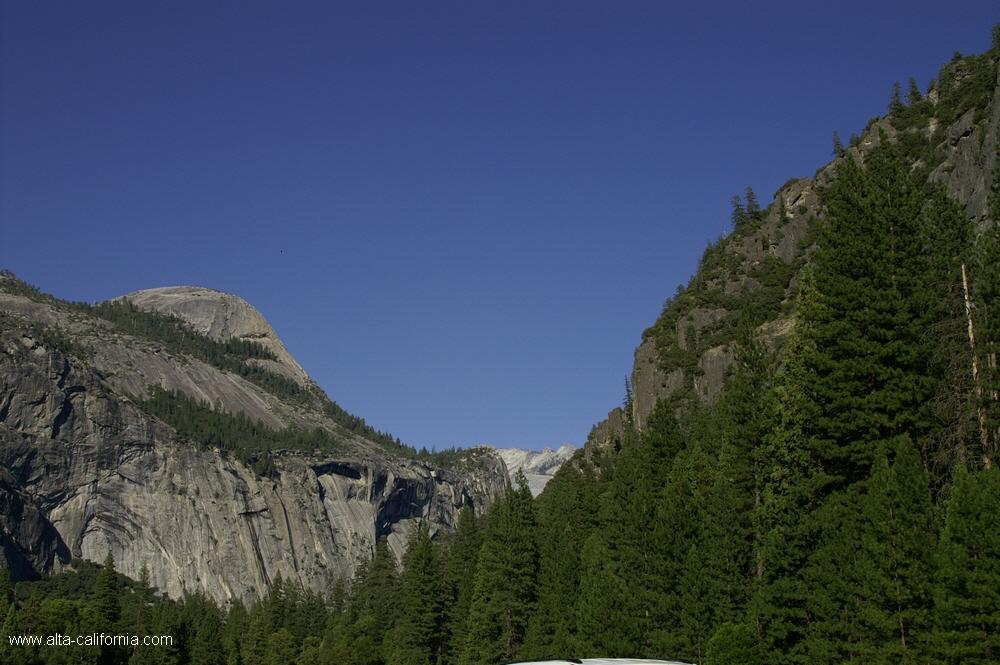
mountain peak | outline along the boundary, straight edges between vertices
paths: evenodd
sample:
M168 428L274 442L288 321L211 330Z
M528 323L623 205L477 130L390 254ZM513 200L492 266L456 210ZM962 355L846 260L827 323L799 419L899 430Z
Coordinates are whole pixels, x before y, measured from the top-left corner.
M512 479L519 469L524 472L533 496L539 495L547 483L561 466L573 456L577 449L569 444L564 444L557 449L547 448L541 451L536 451L513 448L496 448L495 450L503 460Z

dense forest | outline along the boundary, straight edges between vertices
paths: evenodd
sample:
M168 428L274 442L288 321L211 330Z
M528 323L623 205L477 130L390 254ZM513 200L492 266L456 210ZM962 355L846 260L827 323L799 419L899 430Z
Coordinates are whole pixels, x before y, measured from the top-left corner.
M790 306L795 328L779 356L759 339L759 325L772 307L746 297L735 324L735 361L718 402L663 398L641 430L628 422L609 447L589 447L561 469L539 498L533 500L522 479L481 519L464 512L454 535L417 529L399 566L383 541L353 579L319 596L288 580L277 580L262 601L219 608L198 595L175 601L160 598L147 584L117 577L111 560L51 579L2 587L5 633L84 633L97 630L177 636L174 646L127 649L40 648L0 651L2 662L172 663L274 665L296 662L347 665L495 665L522 659L587 656L669 658L711 665L878 663L1000 663L1000 469L996 468L1000 425L1000 227L976 230L941 186L928 184L923 141L884 141L859 161L841 150L835 178L822 194L825 212ZM905 101L894 91L890 111L901 126L925 111L919 89ZM988 67L995 79L1000 33L992 51L957 63L975 74ZM1000 169L996 169L991 217L1000 220ZM751 224L756 213L739 200L739 224ZM974 95L955 104L986 104Z

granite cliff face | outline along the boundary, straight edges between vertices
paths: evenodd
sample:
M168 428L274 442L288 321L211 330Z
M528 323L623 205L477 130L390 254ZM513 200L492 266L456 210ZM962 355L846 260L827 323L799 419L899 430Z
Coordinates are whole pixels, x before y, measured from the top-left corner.
M913 156L915 169L928 169L928 182L942 184L965 209L971 224L980 231L997 221L991 218L990 198L997 181L998 147L1000 143L1000 71L995 50L983 55L958 59L945 66L916 119L900 119L906 112L874 119L840 156L818 169L813 178L793 178L780 188L758 224L731 234L707 251L693 280L665 305L662 315L644 333L635 353L631 379L633 394L631 420L642 430L658 399L694 398L712 403L720 396L733 356L731 348L742 298L755 298L768 315L758 330L759 338L778 351L794 327L791 311L799 274L814 249L812 231L824 217L821 190L836 177L836 167L843 158L862 159L884 139L902 144L905 151L923 142L927 147ZM592 429L587 444L601 448L611 445L625 424L626 414L618 407Z
M392 549L400 555L410 532L424 519L434 533L452 528L463 506L482 511L507 488L507 474L502 460L489 449L474 449L442 469L347 430L310 402L290 403L238 375L167 349L155 342L121 333L103 320L53 300L25 295L9 275L0 277L0 546L15 576L27 578L64 569L75 557L100 562L111 551L121 573L137 578L145 567L154 586L174 597L200 589L219 602L261 594L278 575L322 592L370 555L377 537L386 536ZM271 428L319 428L339 437L336 452L283 450L271 454L272 471L262 475L228 452L197 445L141 407L151 384L196 398L225 413L242 414ZM234 336L267 341L285 376L317 390L258 312L238 298L205 289L182 287L139 292L126 296L138 306L174 313L200 332L221 339Z

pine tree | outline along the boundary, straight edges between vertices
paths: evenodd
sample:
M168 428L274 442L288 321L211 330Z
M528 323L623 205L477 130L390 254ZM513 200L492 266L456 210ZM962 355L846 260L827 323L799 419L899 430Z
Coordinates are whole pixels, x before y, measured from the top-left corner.
M633 409L633 404L634 400L631 382L628 376L626 376L624 381L625 387L625 392L623 400L623 410L626 421L630 426L634 426Z
M702 437L703 446L719 446L717 458L701 472L700 488L689 492L695 499L688 511L698 515L699 527L689 543L674 594L679 600L676 623L679 649L698 662L704 658L708 641L718 625L742 620L752 584L756 584L761 574L759 556L763 534L752 518L756 506L760 504L763 484L761 450L771 419L767 409L773 362L770 352L755 336L756 317L751 306L746 302L740 315L737 339L734 349L735 362L720 403L705 416L720 429ZM697 474L687 472L686 483Z
M923 100L923 96L920 89L919 85L914 77L910 77L908 83L907 104L912 105L917 104Z
M745 624L726 623L719 627L708 642L705 655L704 665L765 665L769 663L766 653L757 636L751 627Z
M889 110L890 113L896 113L901 110L903 106L902 101L902 96L900 83L897 80L893 85L890 97Z
M761 218L762 212L761 206L753 189L748 186L745 191L746 203L746 213L749 218L756 220Z
M642 642L642 655L649 657L666 653L672 658L694 661L699 658L703 646L701 642L703 626L698 624L698 617L704 614L704 605L688 605L696 591L684 595L683 583L693 583L698 590L705 588L707 570L695 564L696 553L691 552L703 531L705 500L714 480L714 461L700 446L692 443L671 459L669 471L657 501L647 556L649 560L647 576L640 582L648 588L650 607L648 614L653 629Z
M446 548L443 570L443 594L446 618L441 648L441 662L445 665L456 662L466 638L466 627L471 604L476 573L476 565L483 538L478 519L471 508L467 507L461 510L456 531Z
M833 135L832 143L833 143L832 155L835 157L842 157L846 152L838 131L834 130Z
M935 577L933 651L942 663L950 665L983 665L1000 661L1000 470L994 469L975 472L960 470L944 503L944 522L937 557L937 573Z
M920 222L924 204L921 188L893 145L885 143L867 157L865 170L852 160L843 161L826 199L828 218L820 230L820 240L811 272L802 280L795 335L786 357L785 372L775 391L779 422L769 437L767 456L770 465L759 522L769 535L763 551L766 586L758 612L773 649L787 662L804 662L809 659L802 649L811 606L824 601L825 588L813 586L803 574L824 533L838 526L828 521L839 513L821 510L828 496L866 480L878 453L901 435L920 441L930 429L924 406L936 388L922 349L927 321L922 309L927 304Z
M113 626L118 620L120 616L120 609L118 589L118 580L113 554L109 551L104 560L103 565L95 581L94 592L94 605L99 615L109 626Z
M480 553L472 603L470 608L466 640L459 662L465 665L495 665L516 660L525 639L528 619L535 603L538 559L535 531L536 518L533 500L523 473L518 472L517 487L508 492L491 514L489 529Z
M538 499L539 525L539 566L537 604L529 622L523 654L525 658L541 660L575 652L577 630L575 608L579 598L581 555L585 540L595 527L595 518L598 508L598 483L589 465L581 460L582 469L577 469L573 463L565 464L547 485L545 491Z
M444 617L438 580L438 566L435 549L431 541L426 524L421 523L409 543L407 551L403 559L403 569L400 579L400 592L398 600L400 608L399 619L391 635L389 665L432 665L437 662L440 649L440 636Z
M673 624L666 619L670 608L663 603L666 594L673 594L679 566L675 559L685 554L690 541L683 536L690 532L693 521L682 499L687 493L680 482L673 483L672 468L686 445L669 402L661 399L654 408L640 437L628 432L602 495L597 527L584 542L581 553L581 578L576 610L577 650L582 652L651 655L659 650L662 628ZM690 480L688 473L679 474L678 479ZM669 495L676 488L677 496Z
M928 479L910 440L902 435L879 458L870 480L832 498L819 512L826 527L805 574L809 588L823 590L813 594L809 605L811 620L804 648L811 662L848 662L897 663L918 662L926 651L930 614L931 554L934 542L933 517Z
M187 648L191 665L223 665L225 661L225 652L223 643L219 639L223 629L223 621L219 610L212 601L202 594L198 593L185 598L183 610L183 620L187 628Z
M746 223L748 217L747 212L741 199L738 195L734 195L731 200L732 211L731 214L731 219L734 230L739 229Z
M382 665L385 661L386 639L394 627L398 614L398 606L394 599L398 593L398 577L395 559L389 548L385 538L379 538L372 559L359 567L351 587L348 609L336 622L331 622L326 634L324 649L329 659L342 665Z

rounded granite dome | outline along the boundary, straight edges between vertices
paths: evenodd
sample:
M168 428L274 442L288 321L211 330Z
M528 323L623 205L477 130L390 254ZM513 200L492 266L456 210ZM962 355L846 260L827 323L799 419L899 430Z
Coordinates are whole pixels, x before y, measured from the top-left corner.
M258 342L275 354L277 361L267 361L271 369L304 385L309 382L309 377L301 366L287 350L275 331L260 312L248 302L238 296L209 288L194 286L170 286L135 291L120 297L141 309L172 315L184 320L197 332L218 340L234 337Z

